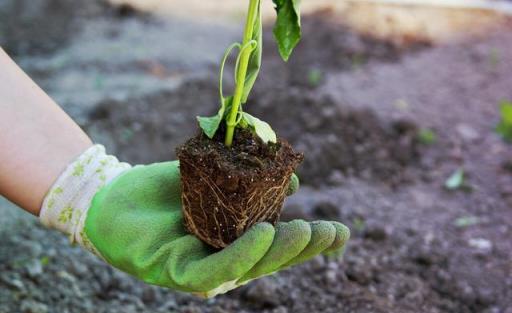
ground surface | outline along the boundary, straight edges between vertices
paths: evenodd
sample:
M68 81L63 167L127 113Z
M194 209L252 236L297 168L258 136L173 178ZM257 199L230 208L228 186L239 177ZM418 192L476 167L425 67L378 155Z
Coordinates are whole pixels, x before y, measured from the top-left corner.
M288 200L283 218L332 219L345 222L354 233L343 261L319 257L306 264L257 281L228 294L208 301L143 284L107 266L81 250L70 246L62 235L44 229L33 219L3 201L0 205L0 312L274 312L463 312L512 313L512 174L505 165L512 160L512 147L503 143L493 130L498 120L498 102L503 99L512 99L512 36L509 27L480 39L472 38L440 47L412 41L400 46L358 35L334 23L328 11L304 18L305 40L288 67L280 62L267 34L264 69L247 110L270 122L278 132L307 154L300 173L304 183L298 194ZM217 101L215 64L223 49L237 34L236 29L220 24L221 36L208 25L181 20L171 22L122 11L91 1L82 1L81 15L68 16L64 5L61 10L35 10L27 16L42 22L32 31L20 31L0 43L16 55L16 60L97 140L125 161L144 163L174 158L174 148L195 133L194 116L215 111ZM465 168L467 187L456 191L443 190L444 181L458 168ZM0 16L8 16L17 7L30 1L0 1ZM422 144L418 137L426 127L436 132L437 140L431 144ZM0 19L0 33L15 27L23 19ZM63 27L76 31L67 41L61 40ZM39 31L45 27L51 41L41 40ZM60 5L58 0L40 1L37 5Z

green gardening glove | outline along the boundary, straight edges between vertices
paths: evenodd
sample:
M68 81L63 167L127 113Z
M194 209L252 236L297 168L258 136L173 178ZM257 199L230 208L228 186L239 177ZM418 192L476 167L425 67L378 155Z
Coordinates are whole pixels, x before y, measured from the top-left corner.
M67 168L52 188L44 201L40 217L44 224L68 233L72 242L77 242L100 257L111 265L148 283L209 297L226 292L259 277L271 274L285 268L305 261L321 253L332 253L342 249L349 237L349 230L342 224L335 222L307 222L300 220L284 223L278 223L275 227L268 223L257 224L229 246L220 251L210 247L185 230L181 208L181 193L178 161L131 167L127 164L118 162L116 158L105 155L103 147L97 145L88 150Z

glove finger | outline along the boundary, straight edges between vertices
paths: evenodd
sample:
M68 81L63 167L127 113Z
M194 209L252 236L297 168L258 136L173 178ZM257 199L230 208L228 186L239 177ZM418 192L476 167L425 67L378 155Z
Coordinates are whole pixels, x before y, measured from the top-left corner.
M336 236L334 241L332 245L323 252L324 255L333 256L341 256L345 250L346 244L350 237L350 231L348 227L338 222L331 222L336 229Z
M278 223L276 226L276 233L271 247L262 259L243 277L238 281L241 283L263 276L270 274L276 271L283 265L300 254L308 244L311 238L311 229L309 223L302 220L295 220L287 223Z
M281 269L301 263L306 261L321 253L325 250L332 246L336 236L336 228L330 222L322 221L315 222L311 222L310 224L312 232L311 238L309 243L303 251L297 256L285 264L279 269Z
M287 196L290 196L297 192L300 186L300 181L298 177L294 172L291 177L289 187L287 192Z
M245 275L266 253L270 247L274 238L275 231L273 226L268 223L261 223L254 226L248 231L229 246L218 252L212 254L210 249L204 247L206 245L194 237L188 235L182 239L186 242L181 243L177 242L175 246L170 250L171 254L168 263L170 273L177 284L195 292L203 292L210 291L228 282L236 280Z

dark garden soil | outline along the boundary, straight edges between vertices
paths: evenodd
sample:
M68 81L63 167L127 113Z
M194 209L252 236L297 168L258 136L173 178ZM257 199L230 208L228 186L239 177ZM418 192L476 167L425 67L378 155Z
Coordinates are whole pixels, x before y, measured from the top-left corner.
M240 130L235 133L232 148L227 148L224 144L225 127L221 127L212 140L201 132L176 149L176 154L180 162L180 170L182 185L182 201L185 225L188 231L215 248L222 248L226 247L254 225L261 222L277 223L290 184L290 180L298 165L303 159L303 155L295 152L287 142L280 139L275 143L266 144L248 130Z
M318 257L308 263L257 281L215 299L207 300L143 284L111 268L76 248L70 248L65 237L31 223L18 225L16 232L2 233L0 239L0 312L181 312L185 313L270 312L274 313L351 312L457 312L512 313L512 146L506 144L492 131L498 121L498 102L503 99L512 99L512 27L506 27L500 32L443 46L426 46L414 42L401 46L364 37L330 21L329 13L304 17L305 39L290 65L282 65L277 56L268 50L262 73L251 101L244 109L271 123L279 134L305 155L305 161L298 171L303 183L300 191L286 201L282 219L336 219L350 226L352 236L343 260ZM214 112L217 106L216 76L214 72L209 78L189 80L174 91L160 92L123 102L106 100L98 104L83 124L87 131L122 159L135 163L169 160L174 149L196 133L195 116ZM466 172L465 187L450 192L443 188L444 181L459 167ZM422 137L427 128L436 133L436 140L431 142Z
M80 1L76 2L61 0L38 0L34 1L20 0L1 0L0 5L0 44L10 55L32 55L52 53L67 43L73 36L81 30L83 24L93 17L106 16L121 18L132 16L138 14L130 6L124 5L117 7L111 6L107 2L100 0Z

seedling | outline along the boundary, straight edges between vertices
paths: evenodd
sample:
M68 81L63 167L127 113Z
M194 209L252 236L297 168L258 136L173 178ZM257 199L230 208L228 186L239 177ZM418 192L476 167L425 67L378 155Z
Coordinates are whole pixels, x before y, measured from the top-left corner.
M45 266L49 264L50 260L48 256L45 256L40 259L40 264L43 266Z
M322 71L316 68L314 68L310 70L308 74L308 79L310 86L315 87L319 86L323 78L323 74Z
M501 59L501 55L499 50L497 48L493 48L490 50L489 57L489 62L493 71L497 69Z
M434 144L437 140L437 136L435 132L432 130L427 128L423 128L419 131L418 136L418 138L419 142L425 145L430 145Z
M262 57L262 23L261 0L249 0L249 5L242 42L236 42L229 46L222 59L220 67L219 84L220 107L216 115L209 117L197 117L201 133L177 149L182 185L182 204L186 229L215 248L223 248L240 236L250 227L259 222L276 223L294 171L303 158L302 154L296 153L288 143L278 137L269 124L244 111L243 107L247 102L260 70ZM276 8L277 18L273 33L283 60L287 61L301 37L301 29L299 8L300 0L272 0ZM233 51L238 51L234 68L234 77L235 87L232 95L224 95L223 84L225 64Z
M357 217L353 219L353 226L355 230L359 232L363 232L366 227L366 223L365 222L362 218Z
M512 143L512 102L506 101L502 101L500 105L500 110L501 120L496 129L496 132L501 135L504 140L508 142Z
M226 124L225 145L229 147L232 145L234 133L237 128L249 128L265 143L276 143L277 137L269 124L243 111L241 106L246 103L260 71L262 55L262 29L261 0L250 0L243 39L242 43L233 43L227 50L221 62L219 81L220 109L216 115L211 117L198 117L199 124L204 133L212 140L223 120ZM300 40L301 36L300 9L300 0L272 0L275 6L277 14L277 19L274 29L274 37L278 45L279 51L284 61L288 60L293 50ZM235 85L234 95L225 96L223 90L223 76L225 64L229 56L236 48L238 52L234 73Z

